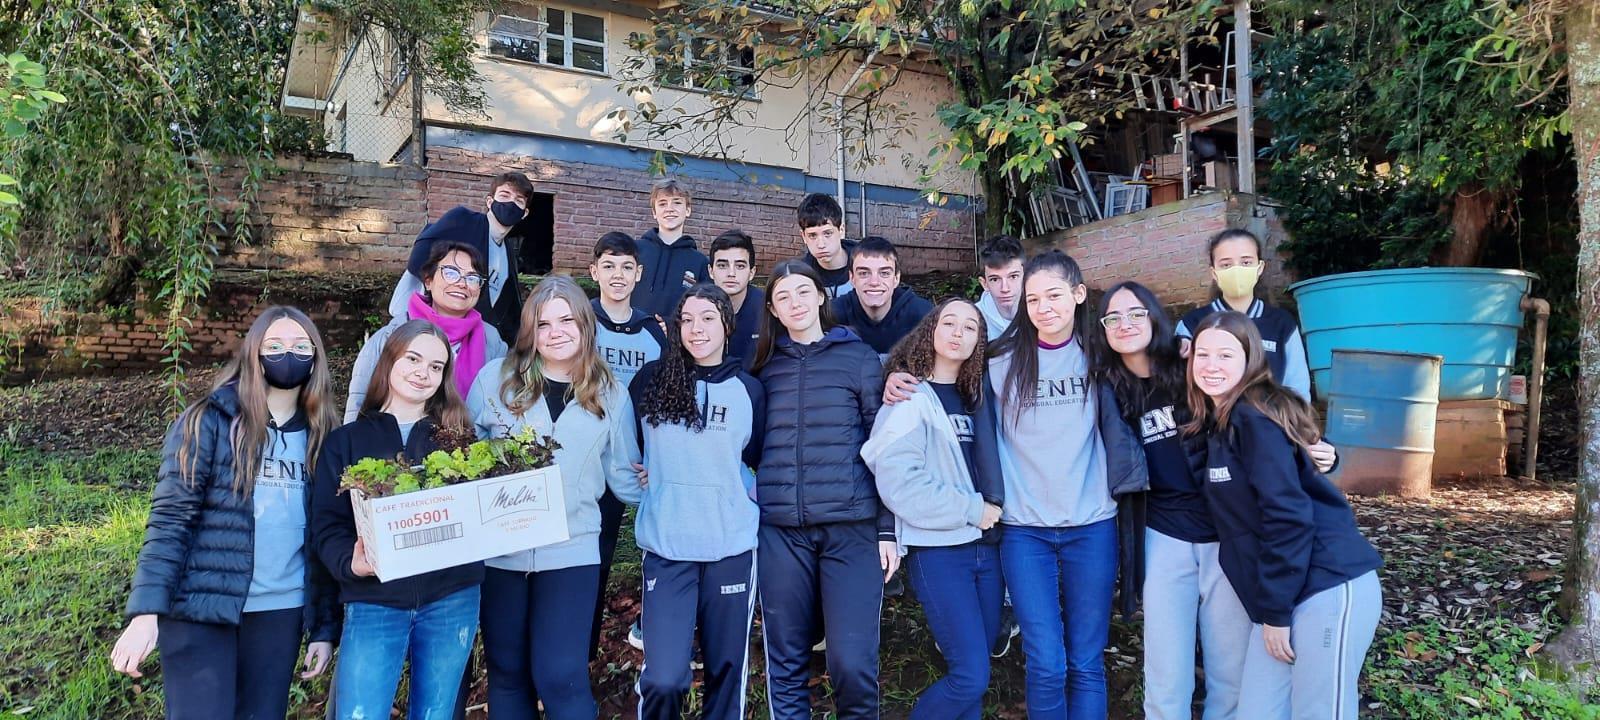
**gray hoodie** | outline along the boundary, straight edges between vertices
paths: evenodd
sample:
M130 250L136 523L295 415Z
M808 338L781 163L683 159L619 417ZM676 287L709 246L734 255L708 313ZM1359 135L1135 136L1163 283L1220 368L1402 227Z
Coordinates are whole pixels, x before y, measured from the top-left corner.
M987 341L992 342L1009 327L1011 320L1003 316L995 300L986 290L975 305L985 319Z
M598 540L601 519L598 501L608 486L623 501L636 505L642 493L632 466L640 457L632 405L624 388L615 382L604 394L605 418L599 418L583 408L575 399L570 401L554 424L542 395L522 416L511 412L500 398L503 358L489 361L475 379L467 400L468 411L480 437L506 437L530 426L542 435L554 437L560 447L555 453L556 464L560 467L564 489L569 540L563 542L485 560L487 567L520 572L538 572L600 563Z
M908 400L885 406L876 417L871 434L860 453L874 477L881 501L895 514L896 542L903 556L909 547L943 547L959 545L979 539L984 500L975 483L950 420L929 382L920 382Z

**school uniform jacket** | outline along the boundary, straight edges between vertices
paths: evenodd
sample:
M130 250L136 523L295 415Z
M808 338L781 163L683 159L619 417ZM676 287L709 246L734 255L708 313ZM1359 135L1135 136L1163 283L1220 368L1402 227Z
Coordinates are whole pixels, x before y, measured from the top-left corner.
M1203 492L1214 519L1220 543L1219 564L1253 622L1282 627L1291 625L1294 608L1303 600L1381 567L1379 552L1362 536L1343 493L1315 468L1307 454L1292 441L1278 424L1244 401L1234 405L1227 427L1214 431L1208 439L1208 463Z
M756 548L760 513L753 496L754 476L751 468L759 464L766 417L765 393L759 381L741 369L741 360L729 357L716 367L696 367L691 370L703 428L694 429L680 422L654 424L638 413L662 366L659 361L646 365L629 388L649 481L639 501L635 537L640 548L665 559L674 561L715 562Z
M889 309L881 321L874 321L861 303L861 293L853 292L842 295L833 301L835 316L839 323L848 326L879 354L880 359L886 359L895 344L912 330L933 308L932 303L909 288L903 286L895 289L892 295Z
M1304 343L1300 335L1298 317L1286 310L1268 305L1260 299L1255 299L1246 314L1255 324L1262 338L1265 357L1273 376L1279 383L1292 390L1308 401L1312 399L1310 373ZM1180 337L1192 339L1200 322L1213 313L1232 310L1223 299L1218 298L1185 314L1177 327L1177 333Z
M590 300L597 319L596 336L597 350L616 376L620 384L626 387L645 364L658 359L667 343L662 329L654 317L635 308L627 322L619 323L612 321L603 308L599 298Z
M847 328L839 325L812 344L793 343L786 335L776 340L773 355L757 374L767 392L767 426L756 488L762 523L779 527L808 527L828 523L876 520L879 540L894 540L894 517L879 501L873 477L859 454L881 404L883 381L878 355Z
M173 423L166 437L143 545L139 555L126 608L127 617L150 614L191 622L237 626L249 594L254 567L255 519L253 499L234 492L234 456L230 430L241 410L235 385L227 385L210 394L207 403L194 409L202 415L194 448L194 483L184 480L177 455L182 448L182 421ZM305 554L305 602L302 619L310 642L333 641L338 637L340 616L336 587L312 550L309 521ZM318 465L326 463L325 449Z

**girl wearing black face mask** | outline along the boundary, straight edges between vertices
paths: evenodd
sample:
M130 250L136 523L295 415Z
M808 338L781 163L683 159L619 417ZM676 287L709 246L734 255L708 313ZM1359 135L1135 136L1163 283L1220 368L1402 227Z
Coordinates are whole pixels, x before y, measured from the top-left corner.
M283 718L303 636L307 642L302 679L318 675L328 666L337 629L336 590L314 554L307 552L307 482L326 433L338 425L321 338L309 318L297 309L279 306L267 309L254 322L208 396L187 407L168 431L144 541L126 611L131 621L110 654L115 670L140 678L139 666L155 646L161 646L167 718Z

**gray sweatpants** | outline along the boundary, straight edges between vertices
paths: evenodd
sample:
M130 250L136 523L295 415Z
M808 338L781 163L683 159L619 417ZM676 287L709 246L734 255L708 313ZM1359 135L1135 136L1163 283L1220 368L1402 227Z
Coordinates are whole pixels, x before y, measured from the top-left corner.
M1293 612L1290 641L1296 660L1291 666L1270 656L1265 648L1260 625L1254 626L1246 654L1239 715L1240 720L1356 720L1361 702L1356 683L1381 615L1381 591L1375 570L1338 586L1322 591L1300 603Z
M1195 681L1195 643L1200 640L1206 690L1202 720L1235 720L1245 656L1253 624L1218 563L1219 543L1189 543L1147 528L1145 532L1145 580L1143 591L1145 680L1144 685L1144 709L1146 720L1191 720Z

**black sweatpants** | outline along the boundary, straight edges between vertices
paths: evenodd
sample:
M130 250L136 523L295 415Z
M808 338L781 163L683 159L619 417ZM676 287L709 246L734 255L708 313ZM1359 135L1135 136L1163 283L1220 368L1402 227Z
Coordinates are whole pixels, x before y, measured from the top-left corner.
M166 704L166 717L170 720L233 718L237 720L282 720L286 715L289 689L301 647L302 608L243 613L239 626L190 622L158 616L158 637Z
M599 550L601 558L600 571L588 652L588 658L591 662L596 659L602 626L602 620L607 598L606 591L618 541L625 508L624 503L613 494L608 487L598 502L601 515L601 522L599 538Z
M704 665L703 720L741 720L745 715L745 693L748 674L749 637L755 600L756 551L751 551L713 562L674 561L646 552L643 561L643 629L646 638L645 661L636 689L640 697L639 716L641 720L678 720L681 716L685 697L694 678L690 665L694 649L695 627L699 628Z
M837 714L841 720L879 717L878 666L883 573L879 563L876 524L870 520L799 528L761 526L759 533L759 587L766 652L768 698L773 720L808 720L811 716L808 672L819 606L825 640L828 673L836 693Z
M486 568L481 594L480 623L489 678L488 703L496 720L533 720L539 717L538 704L542 702L547 720L594 720L598 711L591 685L584 650L600 565L584 566L528 573Z

